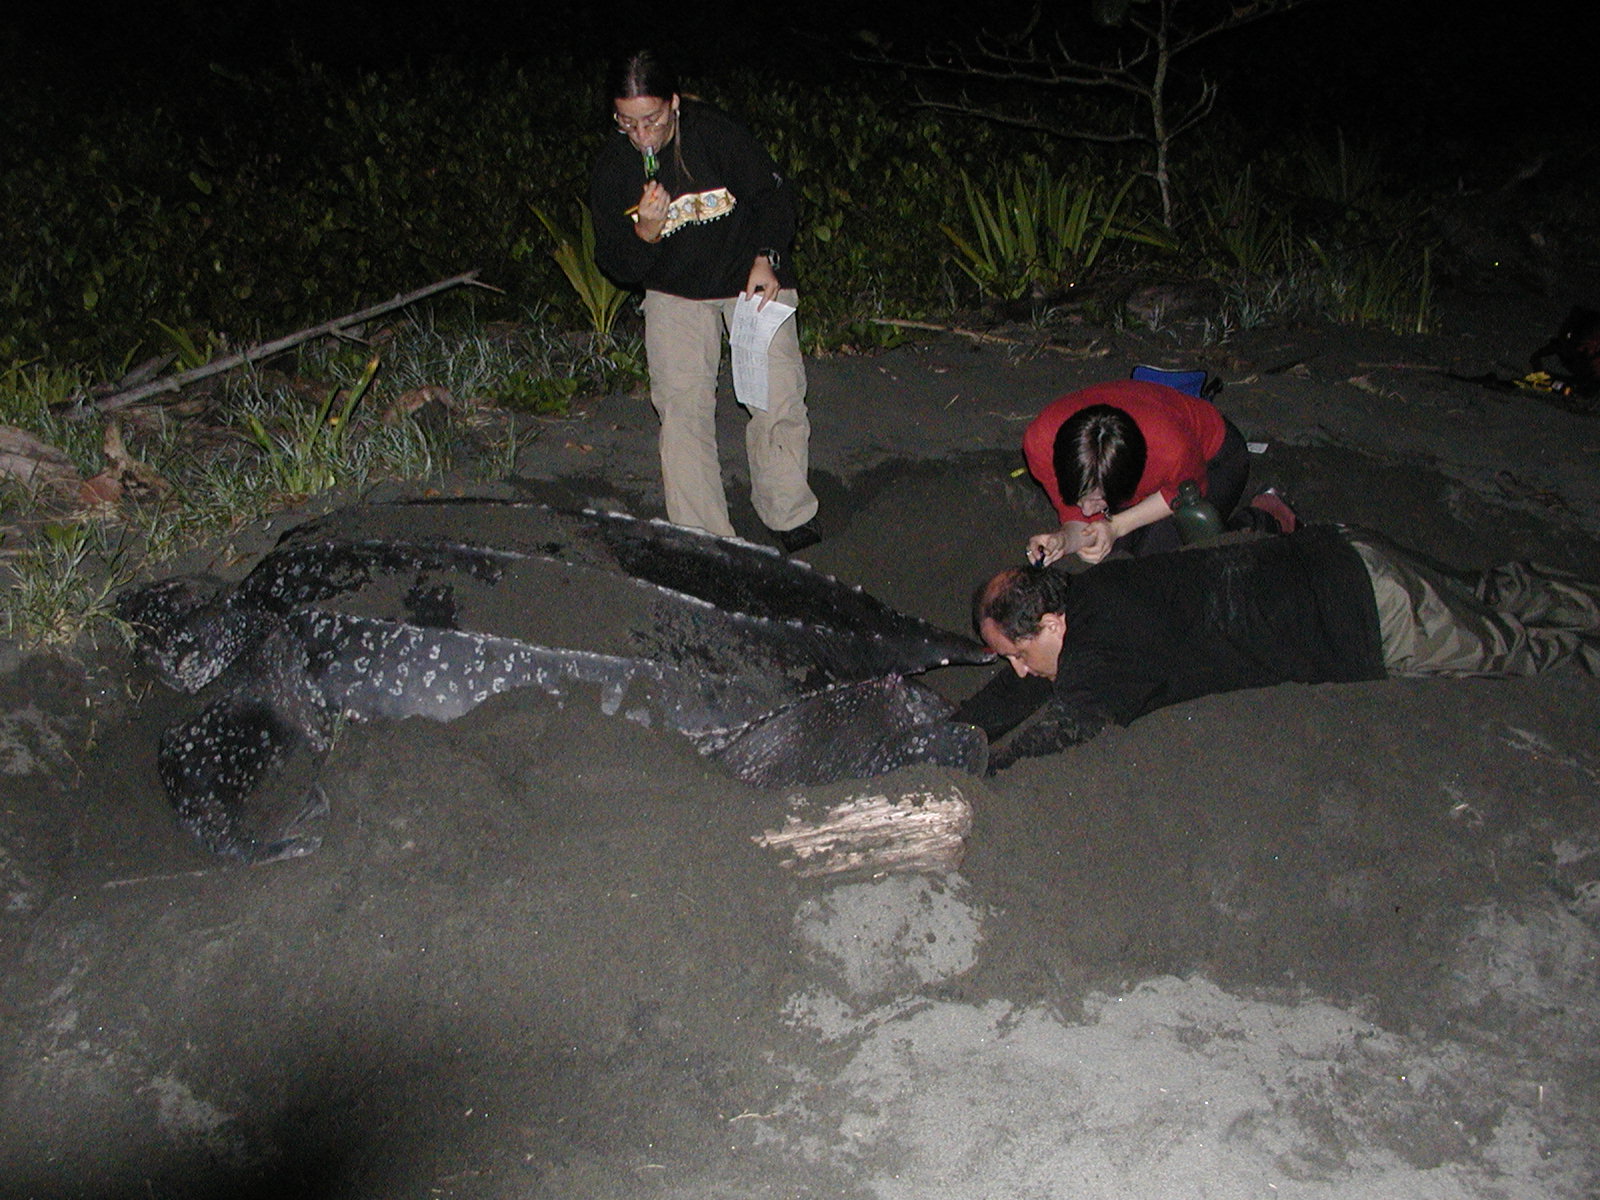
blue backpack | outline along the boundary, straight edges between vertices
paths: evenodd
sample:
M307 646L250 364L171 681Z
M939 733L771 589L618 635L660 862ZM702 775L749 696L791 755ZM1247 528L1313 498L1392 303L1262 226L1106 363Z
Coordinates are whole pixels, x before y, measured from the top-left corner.
M1174 371L1139 365L1132 370L1130 377L1135 380L1163 384L1198 398L1210 400L1221 390L1222 381L1210 379L1206 370Z

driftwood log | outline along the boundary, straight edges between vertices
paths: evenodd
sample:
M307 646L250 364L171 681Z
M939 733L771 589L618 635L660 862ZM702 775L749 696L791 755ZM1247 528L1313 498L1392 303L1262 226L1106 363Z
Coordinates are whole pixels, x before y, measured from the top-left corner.
M859 877L901 872L946 872L959 868L972 825L972 807L955 783L939 782L922 789L901 791L894 795L865 793L826 808L814 817L808 809L820 807L796 796L783 827L752 836L755 843L787 855L780 864L800 877L839 876Z
M64 451L19 427L0 425L0 478L14 481L31 493L52 492L64 495L74 495L83 482L75 464Z
M20 428L0 425L0 480L11 480L21 485L44 509L60 509L75 503L87 508L116 504L125 496L136 498L165 495L171 486L154 470L128 453L117 418L107 422L103 437L103 452L107 465L103 471L85 480L70 457L57 447Z

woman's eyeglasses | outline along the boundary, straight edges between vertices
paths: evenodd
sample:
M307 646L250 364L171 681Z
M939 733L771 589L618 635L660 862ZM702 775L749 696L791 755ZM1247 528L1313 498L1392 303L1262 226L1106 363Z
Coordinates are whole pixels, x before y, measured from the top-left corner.
M637 119L625 117L619 114L613 114L614 120L619 130L624 133L644 132L653 133L663 128L671 118L673 110L669 104L653 114Z

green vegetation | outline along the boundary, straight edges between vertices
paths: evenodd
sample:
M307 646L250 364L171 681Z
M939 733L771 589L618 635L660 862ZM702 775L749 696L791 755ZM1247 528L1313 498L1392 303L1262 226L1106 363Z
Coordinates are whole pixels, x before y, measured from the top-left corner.
M1059 294L1085 280L1094 267L1108 238L1151 241L1155 239L1115 222L1135 179L1131 177L1108 199L1102 198L1103 181L1053 177L1043 162L1029 175L1019 168L1010 180L996 185L992 198L963 171L961 176L967 209L976 232L972 240L946 223L939 226L961 254L956 263L985 296L1011 301L1030 295L1045 297Z
M628 293L608 280L594 261L595 235L592 217L587 207L582 208L579 237L576 241L542 209L534 205L533 212L548 231L556 246L551 254L582 304L595 334L604 341L608 341Z
M538 433L528 420L562 412L576 390L618 378L617 359L576 351L534 313L529 326L498 335L481 332L451 334L422 321L396 328L381 354L334 344L306 348L291 371L240 370L229 375L212 411L225 423L196 437L177 421L129 439L169 490L109 507L78 511L78 502L44 490L31 494L13 481L0 492L7 518L32 536L2 563L8 577L0 594L0 635L31 645L65 646L109 622L113 595L142 563L163 561L291 504L334 489L353 494L386 479L430 480L453 468L470 467L488 479L511 474L518 449ZM70 403L85 390L77 372L34 365L14 367L0 378L0 423L23 427L62 448L84 477L100 469L107 422L99 417L72 419ZM536 381L546 389L537 400L506 395L517 379ZM307 394L310 378L332 380L320 394ZM616 353L637 354L627 342Z
M109 595L135 564L167 557L285 504L333 488L355 492L386 478L430 479L466 464L509 473L520 445L578 398L639 384L645 371L632 299L594 268L592 224L582 205L589 163L609 131L595 77L567 66L466 72L454 66L344 76L306 64L248 77L217 72L191 96L192 109L82 110L44 93L21 93L0 111L0 135L12 149L0 171L0 419L60 449L82 479L105 470L106 421L82 402L135 367L176 372L475 267L496 292L458 290L359 333L366 343L326 340L213 379L184 400L205 419L185 421L156 406L121 430L130 452L170 487L76 516L69 501L3 484L5 525L26 544L4 560L14 582L0 604L0 634L61 645L104 616ZM1223 308L1204 322L1211 336L1294 313L1419 331L1430 326L1434 269L1423 201L1385 191L1377 153L1339 136L1290 144L1245 168L1219 143L1166 180L1192 181L1177 228L1162 221L1172 199L1115 149L1065 151L1045 134L912 107L888 74L808 86L754 74L719 79L703 94L747 119L788 172L802 211L795 256L804 278L807 350L875 349L906 336L874 318L943 319L969 307L1053 297L1095 278L1144 270L1216 281Z
M0 609L0 635L32 646L69 647L84 635L107 625L120 629L110 617L113 596L131 577L128 557L110 522L92 521L50 522L42 525L34 542L11 561L11 582Z
M268 433L262 414L248 409L242 414L250 435L262 452L262 460L268 485L288 498L301 498L333 488L350 468L351 457L347 449L356 443L349 435L353 410L369 389L382 359L374 355L366 364L359 379L349 387L333 390L318 408L293 410L278 432Z

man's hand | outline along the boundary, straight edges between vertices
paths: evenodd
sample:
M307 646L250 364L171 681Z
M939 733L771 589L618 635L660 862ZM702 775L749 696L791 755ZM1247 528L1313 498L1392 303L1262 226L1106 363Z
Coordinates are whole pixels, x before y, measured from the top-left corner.
M767 259L763 256L757 256L754 260L744 290L745 295L761 295L757 307L758 312L764 308L766 303L775 298L779 290L779 283L776 275Z

